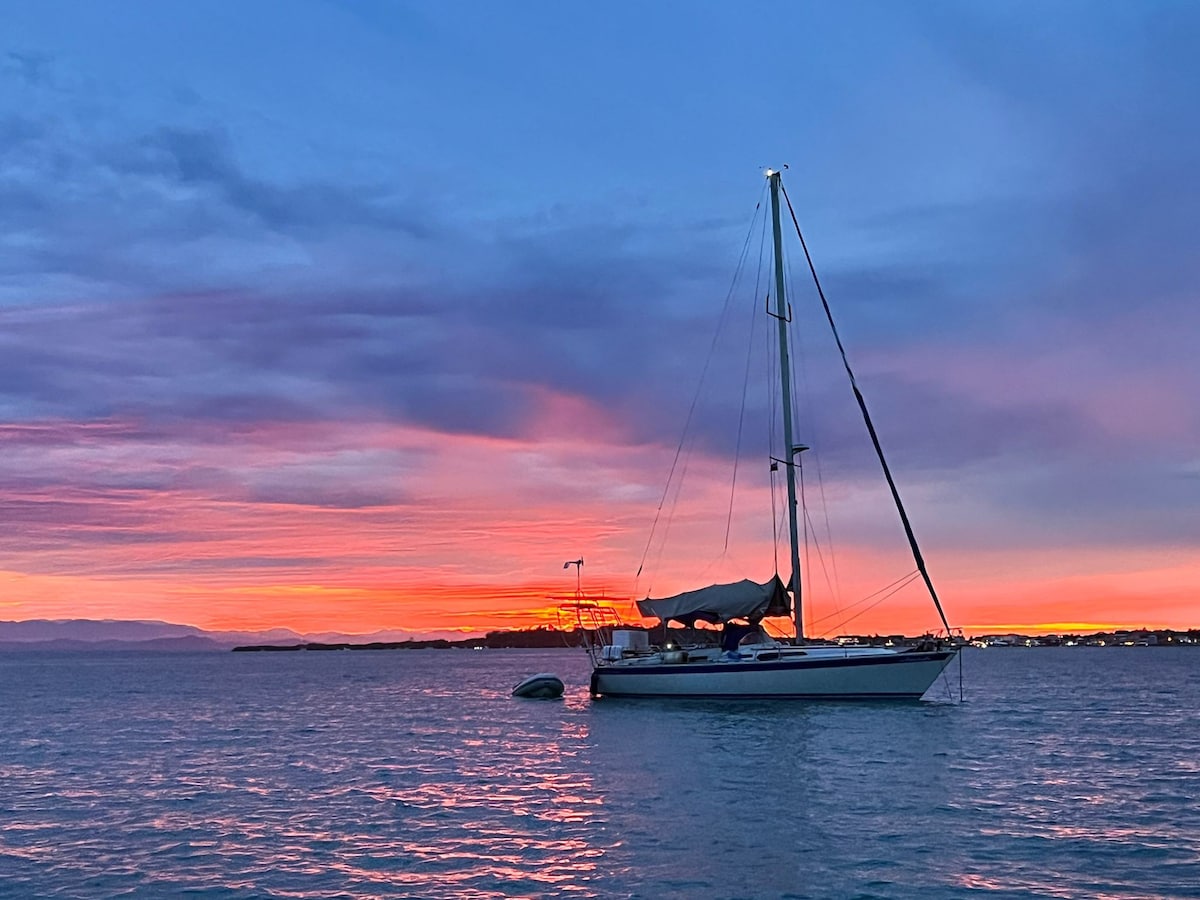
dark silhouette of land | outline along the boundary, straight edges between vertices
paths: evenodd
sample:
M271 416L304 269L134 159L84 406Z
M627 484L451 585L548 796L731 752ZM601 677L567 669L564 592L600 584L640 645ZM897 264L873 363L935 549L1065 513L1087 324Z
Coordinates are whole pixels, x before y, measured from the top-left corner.
M342 650L496 649L536 648L547 649L580 647L585 634L578 628L562 629L549 626L489 632L485 635L452 639L405 637L406 631L381 632L373 635L352 635L333 632L305 635L281 627L255 632L221 632L157 621L73 620L32 620L24 621L0 621L0 652L150 651L155 652L259 652ZM954 644L982 647L1138 647L1187 646L1200 647L1200 629L1168 629L1134 628L1100 632L1051 634L987 633L953 637ZM625 629L647 632L652 645L673 641L683 645L718 641L718 631L622 625ZM860 634L839 636L830 641L814 640L809 643L901 647L918 645L929 636Z
M439 639L357 643L351 642L246 645L232 648L234 652L265 652L363 650L473 649L536 649L575 648L583 645L584 633L578 628L563 630L545 627L531 629L489 632L485 636L455 640ZM975 638L955 637L952 642L956 644L995 647L1035 647L1084 646L1105 647L1140 646L1200 646L1200 630L1138 629L1129 631L1101 632L1085 635L1074 634L1029 636L1021 634L983 635ZM928 640L930 636L873 635L846 635L833 640L814 640L809 643L861 646L916 646ZM670 628L665 633L667 640L682 644L718 640L719 632L707 629L697 630ZM665 642L663 626L647 628L625 625L624 629L647 632L653 642Z
M394 642L371 642L363 643L341 642L329 643L307 642L285 645L251 645L234 647L232 652L256 652L363 650L476 649L553 648L573 648L581 646L583 637L579 629L563 630L541 627L527 630L489 632L485 636L457 640L439 639L417 639Z

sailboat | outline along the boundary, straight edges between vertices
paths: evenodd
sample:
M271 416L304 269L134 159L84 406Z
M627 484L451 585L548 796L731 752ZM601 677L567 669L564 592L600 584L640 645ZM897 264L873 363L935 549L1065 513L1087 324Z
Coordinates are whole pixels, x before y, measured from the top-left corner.
M651 646L646 630L623 628L613 621L597 621L595 604L578 604L592 616L592 628L583 628L593 665L589 689L593 697L920 699L956 655L951 629L924 562L860 390L857 385L778 170L767 170L774 250L774 311L767 310L777 323L784 459L772 459L773 468L783 467L786 484L791 577L786 584L777 573L764 584L747 579L733 584L711 585L666 598L641 600L636 603L642 616L659 620L665 628L672 620L692 629L698 621L720 627L720 645L680 646L667 639L662 646ZM794 441L789 336L790 309L786 295L781 222L781 196L786 202L849 379L913 553L914 559L944 626L944 636L907 647L843 646L806 642L802 619L800 545L796 470L800 453L808 448ZM792 616L796 638L791 644L771 638L761 627L764 618Z

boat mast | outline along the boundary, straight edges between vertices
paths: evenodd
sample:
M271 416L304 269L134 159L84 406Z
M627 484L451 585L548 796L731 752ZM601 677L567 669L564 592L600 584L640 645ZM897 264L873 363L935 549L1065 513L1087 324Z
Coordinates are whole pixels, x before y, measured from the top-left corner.
M791 318L789 306L786 300L780 212L780 171L768 170L771 199L775 273L776 311L772 314L777 320L779 345L784 449L788 504L789 531L792 572L793 615L797 642L803 639L797 491L795 469L795 458L797 451L793 436L790 357L787 327Z

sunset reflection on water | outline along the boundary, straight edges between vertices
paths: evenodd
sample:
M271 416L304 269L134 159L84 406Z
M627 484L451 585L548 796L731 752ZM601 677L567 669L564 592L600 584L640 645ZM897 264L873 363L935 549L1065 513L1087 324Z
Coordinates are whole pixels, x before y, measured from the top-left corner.
M476 729L476 737L462 739L450 752L436 740L436 728L411 758L375 768L383 780L394 787L389 793L407 827L397 849L421 867L436 870L440 877L462 886L482 880L502 882L507 890L540 892L553 885L572 884L576 896L599 896L602 892L590 887L606 849L594 842L602 810L602 794L593 786L591 775L577 766L581 748L588 735L587 724L565 720L547 729L544 722L492 725Z
M172 896L193 891L229 898L774 897L917 896L1180 897L1200 882L1200 716L1194 650L1045 650L971 655L965 704L589 701L585 657L561 651L0 656L0 703L9 715L0 742L0 897ZM519 701L508 696L512 684L532 671L557 670L569 687L562 701Z

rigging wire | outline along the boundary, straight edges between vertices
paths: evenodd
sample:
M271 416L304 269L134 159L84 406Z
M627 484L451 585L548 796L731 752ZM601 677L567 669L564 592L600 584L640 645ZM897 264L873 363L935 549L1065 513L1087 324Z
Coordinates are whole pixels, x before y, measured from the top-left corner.
M893 477L887 464L880 441L871 419L863 396L858 386L839 335L792 205L785 189L783 194L825 313L831 328L853 391L882 468L911 548L918 571L923 579L947 633L951 631L948 621L929 574Z
M732 524L732 520L743 433L747 396L753 352L754 323L758 316L752 316L750 339L747 350L747 354L738 422L733 467L730 486L729 503L723 548L723 552L727 554Z
M800 408L802 391L797 388L792 391L792 413L794 422L805 422L811 434L816 430L812 427L816 417L812 411L811 396L807 389L809 383L805 355L802 329L797 318L793 316L787 324L789 333L790 359L793 370L791 374L795 388L799 376L799 384L806 388L803 392L807 415L802 417ZM797 470L800 477L802 519L805 551L804 571L812 572L812 550L816 550L827 586L836 606L838 599L838 592L830 581L818 540L816 527L811 521L804 491L802 455L793 457L797 462ZM798 297L792 270L791 259L784 244L784 260L785 278L789 295L793 299ZM818 482L821 494L822 508L826 521L831 557L833 553L832 537L828 527L828 506L825 499L818 454L816 458ZM811 578L802 597L804 602L803 609L810 617L815 610ZM811 436L802 443L809 443L815 440Z
M765 382L767 386L768 432L768 456L771 461L769 469L773 535L774 571L777 576L779 572L779 553L780 533L783 527L782 520L786 512L786 501L781 500L777 501L777 494L783 490L779 482L776 446L777 424L777 413L774 394L769 386L775 382L776 374L777 352L773 346L766 355L767 378Z
M812 571L811 558L812 545L815 544L815 539L810 542L809 537L809 518L805 492L804 472L801 454L795 458L799 479L800 506L803 529L803 538L805 551L804 562L804 569L807 573ZM812 628L812 602L806 602L803 608L809 615L806 631L811 634ZM796 578L796 595L798 600L801 580L798 572ZM806 600L811 599L811 581L810 588Z
M840 575L838 569L836 552L829 512L829 505L826 497L824 480L820 454L815 452L814 457L817 484L820 497L825 536L829 549L830 568L832 572L832 581L826 571L826 578L835 607L841 598L841 590Z
M920 574L914 569L894 581L863 597L848 606L844 611L848 612L849 610L869 601L885 592L891 592L886 595L891 596L894 588L899 589L908 585ZM822 622L834 617L838 613L829 613L814 620L814 624Z
M766 218L764 215L761 234L759 256L760 261L755 277L755 287L750 305L750 325L739 415L735 448L733 470L731 480L729 506L722 553L727 554L729 545L737 479L740 460L744 424L750 380L751 366L754 354L755 324L758 318L756 300L760 286L762 273L761 263L762 249L766 232Z
M840 631L849 623L889 599L901 590L918 579L920 572L914 569L908 576L896 583L894 588L881 596L874 602L864 607L836 624L830 631Z
M635 593L636 579L640 578L650 551L664 506L669 495L681 457L684 456L684 467L676 484L674 497L667 518L665 529L669 530L683 477L686 473L687 460L694 442L694 433L690 438L692 422L709 368L714 357L717 343L727 318L732 297L744 267L754 229L766 190L764 186L751 218L741 252L703 368L685 420L685 425L670 468L666 484L655 514L645 548L635 576ZM684 455L684 445L688 444L688 453ZM662 546L657 559L661 558ZM663 543L667 536L664 532Z
M795 337L796 326L792 303L795 296L790 271L790 261L786 243L780 241L778 248L782 258L777 261L783 270L787 293L785 297L787 318L782 325L789 333L789 349L798 346ZM790 580L793 602L793 616L812 613L804 588L803 571L793 571ZM802 471L793 447L783 446L781 456L788 465L797 467L800 477L798 502L802 511L804 509ZM788 372L782 372L782 356L780 360L780 379L786 378L794 388L796 381L796 354L788 353ZM799 422L798 407L798 391L792 390L789 395L791 408L788 412L794 422ZM802 522L804 526L804 541L805 555L803 566L799 566L798 555L792 566L808 571L809 560L807 524ZM792 499L789 495L784 504L785 512L791 513L787 508ZM780 405L782 414L783 400L781 396ZM797 627L797 639L801 630ZM788 525L790 531L790 517Z
M813 542L825 581L826 587L834 598L835 604L834 615L839 612L840 608L837 604L840 599L840 585L835 585L835 581L830 578L830 566L827 566L820 542L817 538L817 528L808 515L808 510L805 510L805 514L808 519L808 525L812 526ZM832 560L834 556L832 545L828 551ZM838 576L835 567L834 580Z
M816 428L817 418L813 408L811 390L793 392L795 420L806 424L811 436L806 442L812 445L809 455L813 458L824 528L824 534L829 554L829 564L828 569L818 543L817 549L826 585L836 610L841 600L841 585L837 564L836 547L834 542L822 466L821 440ZM809 381L803 329L794 321L789 325L793 364L797 369L801 384L807 388ZM789 257L785 260L787 273L788 288L792 297L798 297ZM817 541L817 525L810 519L805 525L812 525L812 540ZM801 392L804 400L804 416L800 415ZM806 568L808 559L806 550Z

